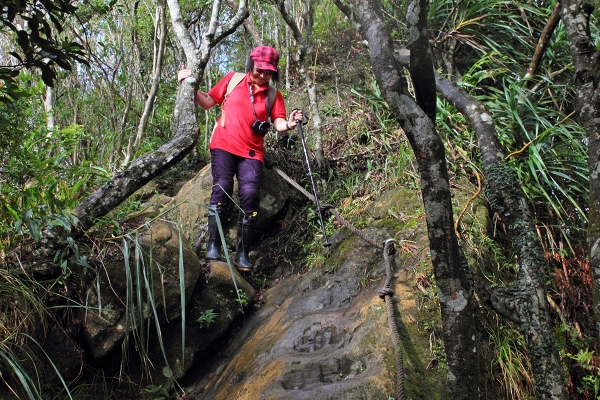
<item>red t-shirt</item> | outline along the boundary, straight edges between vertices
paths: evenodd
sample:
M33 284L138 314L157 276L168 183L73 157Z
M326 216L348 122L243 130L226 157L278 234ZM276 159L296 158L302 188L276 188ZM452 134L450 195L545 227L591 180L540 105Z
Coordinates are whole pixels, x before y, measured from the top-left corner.
M247 72L245 77L232 91L226 98L223 112L225 116L224 125L220 117L210 143L209 149L220 149L241 157L255 159L264 162L264 137L252 131L251 126L255 119L249 91L250 76ZM266 99L268 91L268 83L254 90L254 106L258 120L267 121ZM230 72L219 81L208 93L218 104L222 105L228 84L235 72ZM277 91L275 100L271 109L271 121L280 118L286 118L285 104L281 93Z

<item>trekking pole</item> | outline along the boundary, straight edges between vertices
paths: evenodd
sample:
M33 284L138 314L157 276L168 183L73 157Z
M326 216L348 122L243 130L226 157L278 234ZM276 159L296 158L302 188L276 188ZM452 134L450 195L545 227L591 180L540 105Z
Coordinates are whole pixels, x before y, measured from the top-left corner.
M313 176L309 160L308 153L303 132L302 121L296 120L298 128L298 132L301 140L304 152L306 162L313 190L315 202L317 206L318 211L321 225L325 242L323 246L328 247L332 245L328 240L325 229L323 217L323 211L317 193L317 188Z

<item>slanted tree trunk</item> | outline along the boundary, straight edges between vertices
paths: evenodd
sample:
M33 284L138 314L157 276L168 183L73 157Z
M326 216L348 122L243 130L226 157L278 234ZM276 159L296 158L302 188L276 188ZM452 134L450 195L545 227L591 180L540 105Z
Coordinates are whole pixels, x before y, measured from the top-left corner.
M583 0L562 0L561 18L566 28L575 70L575 87L577 95L575 105L579 120L586 133L588 147L590 182L588 227L588 237L589 255L593 281L592 285L594 310L597 332L600 336L600 53L595 46L590 33L590 17L594 9L592 2Z
M560 20L560 8L561 10L560 2L557 2L556 6L541 34L535 49L535 51L525 77L530 77L537 73L537 71L540 65L553 33Z
M179 88L176 101L176 108L178 112L178 121L176 131L173 139L156 150L133 161L127 169L121 172L87 198L81 202L75 210L75 214L79 219L81 228L85 230L91 228L97 219L105 215L144 185L170 168L186 156L194 147L199 132L195 99L195 87L209 60L211 50L222 40L236 29L248 15L246 2L242 0L236 13L228 23L219 27L218 20L220 5L220 0L214 0L209 28L202 36L202 40L198 47L186 27L180 9L178 0L167 0L170 12L174 31L186 55L188 63L193 72L193 76L183 81Z
M453 399L468 399L485 398L483 372L486 364L479 351L479 334L475 316L477 309L473 293L473 284L466 259L461 250L454 230L450 188L443 142L435 130L431 119L406 92L406 87L401 77L400 66L394 58L392 40L377 0L354 0L353 11L369 44L371 60L376 79L394 115L405 132L417 159L430 244L431 258L434 270L442 314L443 335L446 351L449 390Z

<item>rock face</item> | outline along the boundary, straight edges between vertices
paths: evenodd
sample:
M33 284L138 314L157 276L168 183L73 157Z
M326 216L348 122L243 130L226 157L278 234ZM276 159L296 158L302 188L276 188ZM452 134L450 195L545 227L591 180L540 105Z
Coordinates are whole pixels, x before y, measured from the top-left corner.
M149 199L144 214L153 217L166 210L161 219L153 219L113 250L105 262L97 282L91 282L87 292L87 308L81 312L87 348L95 360L103 361L108 358L120 357L122 343L126 340L130 349L148 348L147 354L129 354L128 372L133 381L143 382L144 368L152 364L152 383L169 385L173 379L180 379L197 361L244 312L254 299L254 290L232 267L220 262L209 263L199 259L190 244L206 223L206 207L209 201L212 183L210 165L202 170L190 181L186 183L174 198L156 195ZM258 223L265 225L284 207L290 192L287 184L272 171L266 170L261 188L262 194ZM185 323L182 323L182 303L186 306ZM149 342L147 346L138 344L140 340ZM140 329L148 332L147 336L141 334ZM160 323L160 329L156 329L156 322ZM126 333L138 330L134 335Z
M396 398L396 366L395 351L388 326L385 301L379 298L377 290L383 283L385 276L382 251L343 229L330 238L333 245L325 265L306 274L283 279L265 292L266 301L235 337L229 346L208 358L215 361L205 363L203 375L190 378L190 386L185 398L214 400L227 399L245 400L344 399L381 399ZM421 250L417 255L398 251L394 257L395 262L400 264L399 277L391 288L395 291L396 315L405 356L407 398L440 398L444 378L442 372L435 369L430 371L425 367L431 359L429 344L429 332L417 328L423 317L417 307L417 297L412 287L419 263L425 258L426 236L422 221L411 225L411 235L421 241L412 248ZM368 231L381 243L391 236L386 230Z
M83 310L84 334L89 348L95 359L100 359L115 349L124 338L125 332L138 326L140 321L145 321L151 316L157 318L161 324L181 316L182 294L181 288L183 283L183 299L188 302L200 275L200 264L189 244L179 240L179 232L170 222L155 221L142 231L129 243L131 256L127 262L122 254L105 263L105 269L99 276L100 295L93 285L88 289L90 310ZM180 257L183 261L182 268L184 275L180 276ZM152 296L154 305L147 300L149 292ZM142 302L135 301L140 293Z

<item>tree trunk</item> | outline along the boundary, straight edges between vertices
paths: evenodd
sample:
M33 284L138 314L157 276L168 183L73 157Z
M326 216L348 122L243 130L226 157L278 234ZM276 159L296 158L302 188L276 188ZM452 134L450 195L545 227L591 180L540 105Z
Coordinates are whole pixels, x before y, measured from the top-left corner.
M560 20L560 2L557 2L556 6L540 36L533 56L529 67L525 76L525 78L532 76L537 73L538 68L541 63L544 54L548 46L553 33Z
M252 38L255 46L263 45L263 40L259 31L253 21L252 15L255 13L249 11L250 18L245 19L243 24L245 28ZM229 0L230 6L234 9L238 9L239 5L236 0ZM259 11L259 13L263 11Z
M119 156L121 153L128 120L131 109L133 86L133 82L128 82L124 89L125 91L125 98L124 103L125 103L121 118L119 131L117 133L116 143L114 147L114 151L110 153L109 158L109 164L117 164Z
M484 375L480 372L486 369L486 363L478 351L480 343L471 275L465 258L459 247L453 224L451 196L443 143L435 131L432 121L406 92L400 73L400 67L394 58L392 40L382 14L379 2L375 0L355 0L353 10L361 26L362 31L370 46L371 62L378 83L395 117L399 121L407 136L417 159L430 244L431 257L440 301L447 367L449 389L454 399L469 399L484 398Z
M547 265L540 240L535 228L534 219L527 205L526 197L519 186L513 183L519 181L515 173L506 163L495 135L495 128L491 115L482 103L473 98L454 84L436 74L436 86L441 95L466 117L475 131L482 156L482 161L487 182L486 193L493 211L502 217L502 222L506 225L518 251L520 268L517 280L508 287L492 289L480 286L480 297L488 302L493 309L504 317L516 323L526 340L526 344L535 379L536 399L567 399L567 393L564 384L564 374L557 349L549 312L545 286ZM399 58L400 62L408 66L407 53L399 52L405 56Z
M588 149L590 180L588 228L588 237L589 255L593 280L592 287L594 299L593 303L597 332L600 336L600 53L595 46L591 37L589 21L594 8L591 2L580 0L563 0L562 4L561 17L566 28L575 70L575 87L577 95L575 103L580 122L586 133Z
M49 132L52 132L55 127L54 112L54 90L52 87L46 86L46 94L44 102L44 106L46 115L46 126ZM51 133L49 133L50 137Z
M437 98L435 83L433 59L429 43L427 17L427 0L410 0L408 4L407 18L409 50L412 56L410 58L410 68L411 80L414 87L416 100L419 106L429 117L435 125L436 114Z

